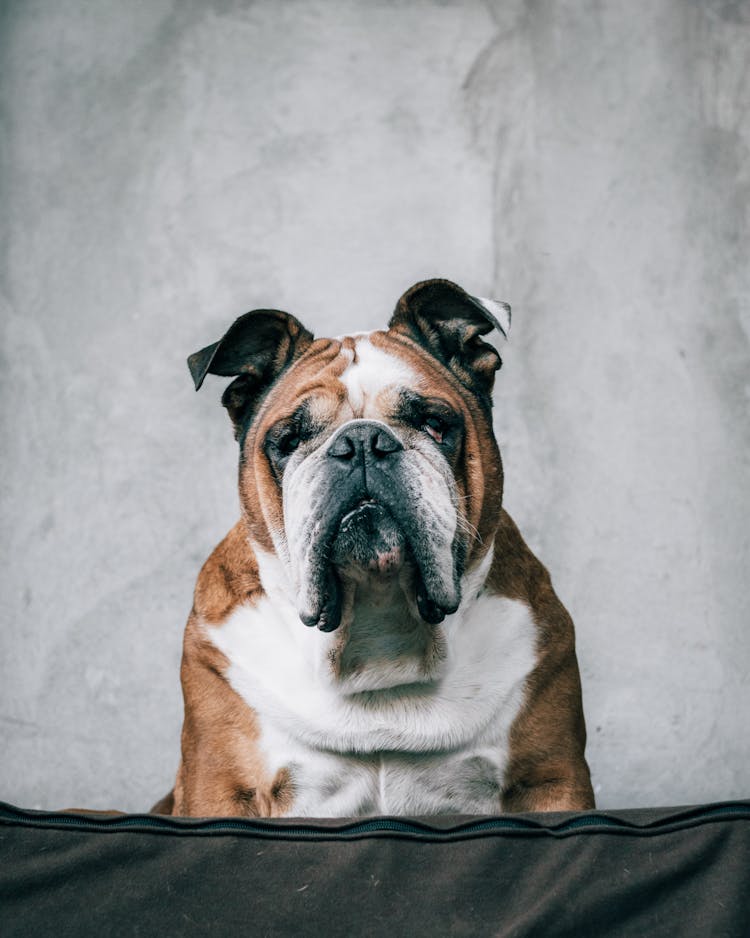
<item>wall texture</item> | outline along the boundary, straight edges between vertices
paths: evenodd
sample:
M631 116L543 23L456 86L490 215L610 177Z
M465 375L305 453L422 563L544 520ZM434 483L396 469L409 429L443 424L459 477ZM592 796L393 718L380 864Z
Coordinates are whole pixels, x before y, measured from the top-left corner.
M506 463L506 504L547 566L577 625L593 773L600 806L675 804L750 794L750 420L750 269L748 262L750 163L750 4L725 0L508 2L155 1L139 2L2 3L0 28L1 522L0 797L29 806L146 808L170 786L178 758L181 701L178 676L181 636L198 567L236 517L235 444L218 400L223 382L214 378L195 396L185 355L217 338L236 315L258 305L286 307L320 334L382 326L402 289L427 276L444 276L514 304L514 327L496 392L497 428Z

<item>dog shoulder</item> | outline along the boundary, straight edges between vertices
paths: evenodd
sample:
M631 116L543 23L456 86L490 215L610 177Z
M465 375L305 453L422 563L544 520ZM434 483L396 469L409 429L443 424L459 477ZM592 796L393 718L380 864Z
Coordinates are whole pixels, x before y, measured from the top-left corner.
M244 522L239 521L213 551L202 567L197 580L194 596L194 614L201 621L210 624L216 624L224 620L240 603L257 602L263 592L260 579L257 560L248 540Z
M522 601L531 609L539 634L538 639L540 649L547 649L553 645L562 650L574 646L574 630L571 618L554 590L548 570L529 548L510 515L503 508L499 525L495 536L493 561L486 582L487 589L492 594Z
M527 546L511 517L503 511L495 543L495 553L487 584L490 591L523 601L529 606L536 628L536 665L526 679L523 703L511 727L503 804L505 810L580 810L594 807L589 771L584 755L586 735L581 700L580 680L575 649L575 633L572 619L554 591L548 571Z
M287 813L292 803L291 779L287 770L270 771L266 757L259 748L260 726L257 714L233 688L227 676L232 662L211 638L212 627L221 625L241 605L256 604L263 594L255 555L247 540L244 524L240 521L217 546L203 565L196 584L193 608L185 628L181 673L185 710L182 737L182 757L173 793L155 806L154 810L168 810L179 815L227 815L274 816Z

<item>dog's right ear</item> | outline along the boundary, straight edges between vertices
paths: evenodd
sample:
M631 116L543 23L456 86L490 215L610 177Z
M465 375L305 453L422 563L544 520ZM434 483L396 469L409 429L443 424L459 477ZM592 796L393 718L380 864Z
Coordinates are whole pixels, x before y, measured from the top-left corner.
M292 315L278 310L258 309L249 312L239 317L220 340L190 355L187 361L197 392L207 374L236 377L223 393L222 402L232 419L237 437L267 390L280 374L310 346L314 336Z

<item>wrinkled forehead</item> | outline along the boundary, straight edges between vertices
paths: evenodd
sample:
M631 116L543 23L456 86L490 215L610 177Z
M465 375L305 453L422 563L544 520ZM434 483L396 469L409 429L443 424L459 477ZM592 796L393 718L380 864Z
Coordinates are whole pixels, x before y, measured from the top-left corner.
M434 395L436 371L441 367L428 354L387 332L376 331L317 340L304 356L281 378L269 396L263 417L263 423L288 416L305 400L312 415L324 421L355 419L382 419L395 412L405 389L427 396ZM458 396L448 387L444 387L446 402Z
M338 377L338 383L343 386L345 393L345 403L351 411L354 418L376 418L393 409L403 389L424 390L426 383L426 376L415 361L410 362L396 343L389 343L385 332L363 333L341 338L340 356L343 360L343 369Z

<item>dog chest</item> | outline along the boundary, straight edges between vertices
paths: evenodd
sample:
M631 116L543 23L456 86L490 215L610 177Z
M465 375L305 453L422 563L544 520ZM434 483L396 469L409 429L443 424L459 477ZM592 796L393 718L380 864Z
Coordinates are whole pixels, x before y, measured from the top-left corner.
M325 643L334 640L300 624L293 609L287 616L277 602L238 607L219 627L206 627L205 632L230 661L225 676L238 695L256 714L260 729L259 746L270 775L285 769L291 777L294 797L291 813L301 816L348 816L381 813L476 813L498 811L509 729L522 704L525 680L535 663L535 626L527 606L503 597L482 595L461 614L449 617L443 625L446 651L444 673L436 680L362 694L343 694L328 670Z
M293 816L316 817L457 813L494 813L501 809L502 782L505 765L505 747L501 744L495 747L479 747L450 754L384 754L354 757L316 751L298 752L288 763L294 783L294 799L290 812Z

